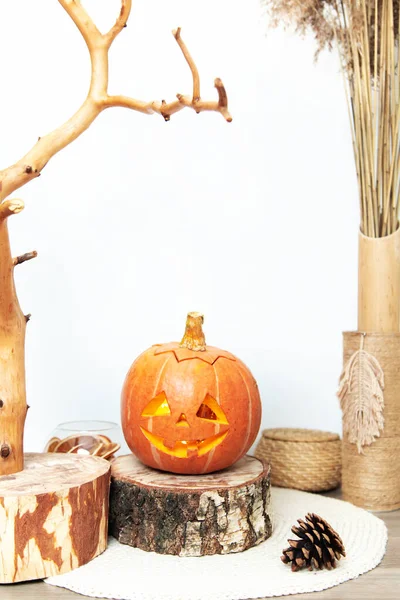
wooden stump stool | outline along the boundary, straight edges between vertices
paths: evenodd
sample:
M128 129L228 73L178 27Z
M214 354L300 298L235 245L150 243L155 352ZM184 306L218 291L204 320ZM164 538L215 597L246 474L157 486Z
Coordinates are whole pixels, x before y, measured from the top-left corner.
M110 507L110 532L119 542L157 553L184 556L197 556L241 552L267 539L271 534L272 529L269 511L270 499L270 469L268 463L247 455L229 469L206 475L179 475L158 471L145 466L132 455L118 457L112 464Z
M104 460L96 457L67 454L25 454L25 470L16 474L0 477L0 583L10 583L27 580L39 579L67 572L86 563L105 550L107 542L108 500L110 465Z

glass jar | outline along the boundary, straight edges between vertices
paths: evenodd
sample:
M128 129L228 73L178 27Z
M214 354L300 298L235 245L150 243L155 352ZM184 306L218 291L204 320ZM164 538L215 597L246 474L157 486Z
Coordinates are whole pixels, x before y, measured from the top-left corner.
M49 452L72 453L80 455L89 455L98 456L110 460L114 457L124 444L124 440L121 428L117 423L94 420L84 420L80 421L72 421L59 424L52 432L43 452Z

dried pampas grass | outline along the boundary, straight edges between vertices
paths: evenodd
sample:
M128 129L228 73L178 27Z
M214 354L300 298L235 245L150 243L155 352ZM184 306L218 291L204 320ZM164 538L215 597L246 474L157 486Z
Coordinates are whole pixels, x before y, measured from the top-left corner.
M325 49L338 48L346 88L356 168L358 177L362 233L372 237L383 237L395 232L399 225L400 147L400 132L399 128L400 112L399 45L400 30L399 13L400 0L274 0L263 0L274 24L284 23L294 25L298 33L314 32L317 44L317 54Z

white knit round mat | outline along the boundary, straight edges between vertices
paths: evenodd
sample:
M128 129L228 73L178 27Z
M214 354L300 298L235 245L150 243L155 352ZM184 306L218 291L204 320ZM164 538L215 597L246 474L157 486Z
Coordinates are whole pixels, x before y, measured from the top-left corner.
M346 502L295 490L272 488L273 533L270 539L256 547L239 554L207 556L199 558L187 558L149 553L124 545L111 538L107 551L90 563L66 574L48 578L46 583L66 588L88 596L121 600L242 600L293 594L324 590L356 577L376 567L384 556L387 539L387 530L385 524L375 516ZM290 530L298 518L303 518L307 512L314 512L326 519L342 538L346 549L346 558L342 558L335 570L310 571L304 570L295 573L280 561L281 550L288 546L287 539L294 536Z

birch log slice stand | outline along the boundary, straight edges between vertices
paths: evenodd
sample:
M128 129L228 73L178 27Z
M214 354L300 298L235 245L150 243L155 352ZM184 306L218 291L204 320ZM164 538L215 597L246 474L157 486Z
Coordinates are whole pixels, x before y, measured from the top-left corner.
M207 475L179 475L158 471L145 466L132 455L118 457L112 464L110 507L110 532L118 541L147 551L184 556L197 556L240 552L252 547L267 539L272 531L270 512L270 468L268 464L253 457L246 456L230 468Z
M17 474L0 476L0 583L11 583L42 578L67 572L86 563L105 550L107 541L108 501L110 466L105 460L96 457L65 454L25 454L25 469Z

